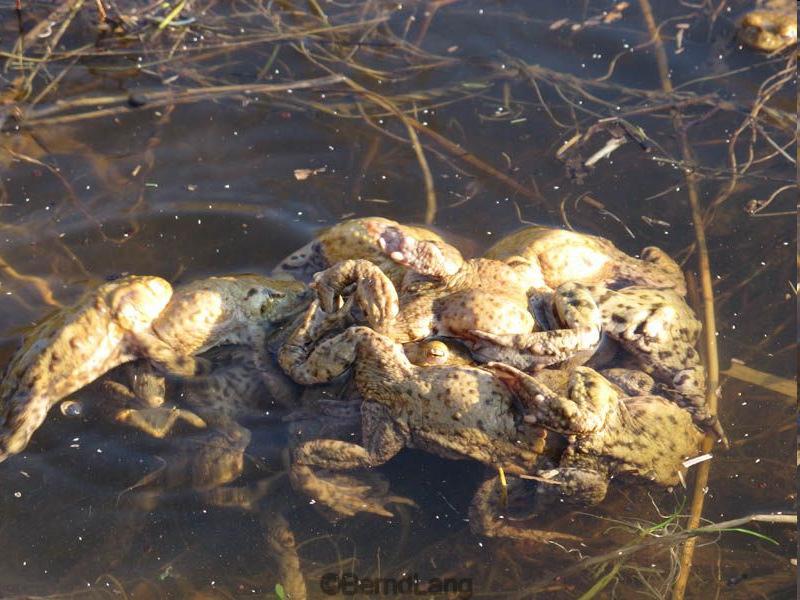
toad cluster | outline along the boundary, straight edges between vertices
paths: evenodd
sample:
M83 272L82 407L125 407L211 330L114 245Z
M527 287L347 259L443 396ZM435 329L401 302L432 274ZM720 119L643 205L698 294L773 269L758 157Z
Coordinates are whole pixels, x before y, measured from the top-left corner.
M481 484L469 510L472 528L484 534L540 539L543 534L498 518L498 504L511 493L540 510L556 499L583 504L602 502L611 478L633 478L668 487L679 482L686 460L698 453L704 430L727 442L719 423L704 402L704 372L695 347L701 326L685 300L686 284L678 264L656 247L645 248L636 260L602 238L537 225L508 236L478 258L468 259L433 231L372 216L345 221L329 229L281 262L270 276L238 275L204 278L175 288L157 276L127 276L92 289L77 304L54 313L29 332L8 366L0 388L0 461L22 451L55 403L67 414L94 415L162 438L176 427L202 429L205 437L187 457L195 486L206 491L211 502L241 473L251 433L242 423L277 403L289 412L292 486L335 516L367 512L389 516L388 504L404 501L342 472L376 467L408 446L448 458L477 460L500 474ZM339 397L319 398L305 393L331 381L346 382ZM73 395L91 383L97 400L86 404Z

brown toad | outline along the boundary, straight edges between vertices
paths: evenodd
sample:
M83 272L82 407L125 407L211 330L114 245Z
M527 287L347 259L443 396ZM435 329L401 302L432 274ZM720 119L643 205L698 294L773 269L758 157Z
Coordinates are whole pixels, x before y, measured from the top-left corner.
M795 0L770 0L763 3L756 9L745 14L740 21L737 28L737 35L740 41L752 48L764 52L776 52L797 44L797 6Z
M272 272L273 277L285 279L289 278L307 283L311 281L314 274L324 270L343 260L356 259L365 259L377 265L396 285L400 285L405 271L404 267L392 260L382 251L379 240L382 233L388 227L395 227L407 234L423 240L445 243L440 236L427 228L403 224L381 217L363 217L346 220L320 232L313 240L284 258Z
M86 293L76 304L53 313L27 334L21 347L12 358L0 388L0 461L24 449L33 433L41 424L51 406L118 365L137 358L146 358L163 371L183 376L194 375L202 364L191 356L223 343L242 343L257 347L263 340L265 331L305 307L308 301L308 290L303 284L255 275L238 275L227 277L213 277L193 282L174 291L169 283L158 277L132 276L108 283Z
M385 253L408 269L399 290L377 266L367 260L345 260L316 275L312 284L324 309L329 312L336 310L339 298L354 286L354 299L372 327L400 343L424 339L431 336L450 336L481 343L484 335L510 336L533 362L543 366L568 359L581 352L590 353L600 340L600 312L588 291L580 284L565 282L554 292L548 290L541 294L531 294L529 284L507 263L490 259L464 259L458 250L448 244L417 239L390 225L384 229L379 241ZM541 325L533 313L545 313L552 330L536 331Z
M0 461L24 449L33 433L40 425L53 404L115 366L144 354L176 371L194 371L192 365L179 359L172 350L152 333L151 325L167 304L172 294L171 284L160 278L131 276L105 284L87 293L73 306L57 311L28 332L21 346L8 364L0 390Z
M533 289L553 289L565 282L577 282L586 285L600 285L612 288L618 288L633 285L671 289L682 295L686 293L685 279L679 266L665 253L657 247L647 247L642 250L640 259L633 258L616 248L613 243L603 237L543 226L530 226L508 235L487 250L483 257L505 262L511 265Z
M596 287L589 288L600 309L603 336L624 349L634 360L637 367L655 376L661 382L662 392L690 412L698 425L713 433L727 446L727 438L716 415L710 413L705 401L705 373L696 346L701 329L701 324L682 296L670 289L657 289L641 286L631 286L618 290ZM477 351L476 357L503 362L526 370L537 364L527 354L516 351L515 346L522 345L511 336L499 336L480 332L481 338L498 346Z
M633 393L642 394L630 397L597 372L586 367L577 367L568 374L564 371L546 370L534 376L500 363L489 363L488 367L507 385L522 402L526 421L568 436L569 446L562 456L558 467L548 479L553 485L551 491L568 499L587 504L597 504L605 497L609 479L615 477L645 479L661 486L671 486L680 482L684 460L697 454L703 437L688 413L660 396L648 394L639 381Z
M294 333L279 353L279 363L299 384L310 385L330 381L351 367L354 384L361 397L361 444L335 439L313 439L297 446L293 451L292 479L295 487L337 512L347 516L361 511L390 516L383 499L364 498L364 490L326 481L315 474L317 468L336 471L375 467L384 463L405 447L418 448L447 458L475 460L513 475L533 473L540 467L546 439L541 429L524 423L509 390L487 370L464 364L451 364L418 366L409 361L401 345L368 327L356 325L318 343L312 338L331 327L325 323L325 313L312 304L305 323ZM507 535L541 540L541 531L521 530ZM441 358L440 347L435 353Z

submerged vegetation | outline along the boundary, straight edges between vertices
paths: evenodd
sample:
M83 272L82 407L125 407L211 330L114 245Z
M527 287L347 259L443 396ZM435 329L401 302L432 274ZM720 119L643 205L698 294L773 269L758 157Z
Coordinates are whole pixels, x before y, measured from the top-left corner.
M794 367L796 274L791 248L796 207L796 49L762 55L740 48L735 40L735 18L750 6L740 2L596 2L559 14L559 6L438 0L266 1L7 0L1 3L0 202L3 357L11 353L15 328L70 300L63 284L90 281L115 269L161 269L174 278L191 269L246 268L265 260L243 244L231 264L195 247L198 265L171 255L193 232L162 244L161 213L198 220L234 216L218 239L252 229L276 211L308 211L308 205L280 201L295 194L336 197L314 215L321 220L389 210L403 220L445 225L466 235L534 221L629 238L666 239L689 273L695 310L703 316L709 405L718 408L733 440L731 451L694 466L688 487L653 499L643 491L619 490L594 514L553 514L546 528L584 534L582 548L477 540L464 528L465 502L439 480L475 477L475 468L432 462L433 480L415 482L414 458L389 471L405 478L404 495L432 487L420 509L398 506L396 520L378 525L367 517L334 528L302 506L293 508L309 525L292 529L279 512L217 515L212 531L168 510L151 522L104 520L114 533L127 531L155 562L103 554L102 542L72 561L66 548L51 549L59 580L32 584L19 562L0 561L0 594L82 597L299 597L326 573L355 571L364 577L413 572L472 578L474 596L653 597L777 597L795 589L794 484L795 383L789 379ZM216 191L204 197L207 170L241 163L243 140L272 158L284 148L287 156L266 179L280 197L273 207ZM228 120L234 136L203 149L202 165L190 154L179 184L165 185L195 131ZM290 129L320 128L327 149L306 161ZM0 501L0 541L12 538L19 500L6 493ZM240 558L237 549L213 550L229 526L248 546ZM57 520L62 509L40 497L26 510ZM21 486L18 472L0 474L0 488L15 491ZM107 464L118 493L131 482ZM264 147L245 128L277 139ZM281 471L252 455L253 469ZM290 557L264 568L264 556L282 555ZM279 504L297 502L276 490ZM102 497L110 511L119 500Z

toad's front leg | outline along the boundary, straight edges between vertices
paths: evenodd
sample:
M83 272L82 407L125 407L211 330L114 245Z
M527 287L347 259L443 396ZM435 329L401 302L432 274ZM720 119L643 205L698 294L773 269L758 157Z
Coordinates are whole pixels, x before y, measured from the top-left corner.
M602 432L610 416L618 410L619 398L617 393L608 381L595 371L585 367L576 367L570 375L567 398L553 391L534 377L513 367L499 363L488 363L487 367L508 386L511 391L520 399L528 412L523 419L527 421L566 435L590 435L597 432Z
M478 360L502 362L526 369L545 366L566 361L581 363L588 359L595 350L601 339L602 319L599 307L587 287L574 283L565 283L558 287L553 298L553 319L550 325L557 328L548 330L522 334L493 334L482 331L471 331L470 334L482 341L477 343L474 353Z
M355 363L359 343L364 339L365 332L375 333L368 328L361 326L350 327L343 332L327 339L315 345L315 336L328 328L330 322L326 323L326 314L315 301L309 308L302 323L281 348L278 353L278 361L282 369L297 383L304 385L311 385L329 382L343 373Z

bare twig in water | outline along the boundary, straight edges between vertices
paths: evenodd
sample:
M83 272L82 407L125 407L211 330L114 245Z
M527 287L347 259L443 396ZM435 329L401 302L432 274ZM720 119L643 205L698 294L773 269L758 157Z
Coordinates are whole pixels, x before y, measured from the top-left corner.
M344 82L346 78L340 75L331 75L305 80L274 84L243 84L203 87L179 91L161 90L137 94L136 103L150 107L195 102L237 95L252 95L285 91L325 87ZM46 125L84 120L113 115L130 111L132 99L130 95L117 95L113 96L81 98L73 101L59 102L50 106L44 106L33 111L23 112L20 120L22 125ZM82 108L86 108L91 110L60 116L51 116ZM106 106L110 108L97 109L98 106Z
M431 225L435 220L437 209L437 203L433 178L426 158L413 124L416 120L406 115L396 106L384 97L369 91L348 79L346 83L361 93L371 101L395 114L403 123L406 128L410 142L419 163L422 172L426 195L426 206L424 222Z

